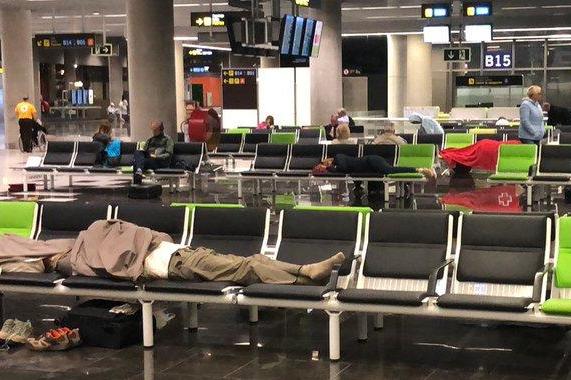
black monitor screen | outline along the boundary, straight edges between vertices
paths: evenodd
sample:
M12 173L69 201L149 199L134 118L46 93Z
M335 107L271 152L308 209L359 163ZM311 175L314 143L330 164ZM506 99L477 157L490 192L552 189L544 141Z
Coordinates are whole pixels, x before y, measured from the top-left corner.
M316 58L320 55L319 54L321 43L322 32L323 26L323 22L318 20L315 24L315 30L313 38L313 45L311 55L311 57Z
M311 19L307 19L306 22L301 55L304 57L310 57L311 55L313 44L315 28L315 20Z
M297 56L301 55L302 40L303 34L304 29L305 19L301 17L296 17L295 20L295 29L293 41L291 54Z
M291 53L292 38L293 34L294 28L295 17L291 15L287 15L282 19L282 24L280 50L281 54L287 55Z

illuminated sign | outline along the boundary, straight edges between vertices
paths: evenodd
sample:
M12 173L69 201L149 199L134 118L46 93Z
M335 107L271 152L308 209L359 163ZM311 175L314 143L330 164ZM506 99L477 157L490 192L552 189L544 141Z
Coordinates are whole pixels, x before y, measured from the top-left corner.
M523 86L523 75L499 75L497 76L460 76L456 77L456 87L493 87L516 86Z
M321 5L321 0L292 0L292 3L300 7L314 7L312 8L320 7Z
M471 48L448 48L444 50L444 62L471 62Z
M205 73L209 72L210 67L208 66L202 66L198 67L191 67L190 70L191 73Z
M421 8L422 13L421 16L423 18L443 18L450 17L451 13L451 5L448 3L440 3L438 4L423 4Z
M225 27L226 25L225 18L225 14L223 13L195 12L191 13L191 26L196 27Z
M485 68L511 68L513 62L512 58L512 54L502 51L493 51L489 52L486 52L484 59L484 64Z
M91 34L56 34L52 35L36 35L36 46L40 48L91 48L95 47L96 43L95 39L95 35Z
M113 48L112 44L108 43L110 44L95 45L97 46L92 47L92 53L90 54L97 56L112 56L113 54Z
M492 2L465 2L463 5L463 15L466 17L489 16L493 15L492 14Z
M209 50L205 50L198 48L196 49L192 49L187 53L191 56L211 56L213 55L213 51Z
M4 72L4 68L2 67L0 67L0 74L3 74Z

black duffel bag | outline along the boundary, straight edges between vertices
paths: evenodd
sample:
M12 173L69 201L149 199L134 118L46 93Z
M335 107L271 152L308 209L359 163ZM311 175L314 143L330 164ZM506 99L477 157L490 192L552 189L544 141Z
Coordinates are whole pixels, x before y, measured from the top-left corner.
M142 314L141 310L131 315L111 313L110 310L114 307L124 304L124 302L94 299L80 304L72 308L62 320L61 325L71 329L78 328L83 344L90 346L119 349L128 346L140 343L142 340Z

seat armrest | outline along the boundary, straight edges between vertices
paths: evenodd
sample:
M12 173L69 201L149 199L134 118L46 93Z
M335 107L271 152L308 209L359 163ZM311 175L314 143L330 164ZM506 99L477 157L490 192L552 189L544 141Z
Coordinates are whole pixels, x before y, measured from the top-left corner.
M528 175L532 177L536 175L537 171L537 164L535 164L530 166L528 171Z
M537 164L533 164L535 165L531 165L529 169L528 175L533 177L533 176L537 175Z
M532 301L536 303L540 302L542 286L543 279L545 275L551 272L553 268L553 264L551 263L547 263L539 273L538 271L535 275L533 289Z
M337 288L337 284L339 276L339 271L341 267L341 265L335 265L331 273L329 281L325 287L325 288L327 292L335 291Z
M433 270L429 277L429 279L427 289L427 295L430 296L435 296L437 295L436 291L436 287L438 278L438 273L446 267L454 263L454 259L448 259L442 263L436 268Z

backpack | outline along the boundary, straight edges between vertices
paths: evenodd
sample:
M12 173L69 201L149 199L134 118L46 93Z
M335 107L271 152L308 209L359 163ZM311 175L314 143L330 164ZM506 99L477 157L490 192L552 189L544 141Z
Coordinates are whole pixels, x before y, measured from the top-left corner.
M121 141L118 139L113 139L107 146L105 150L106 153L108 158L116 158L120 157L121 153Z

